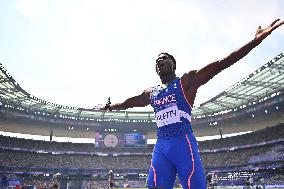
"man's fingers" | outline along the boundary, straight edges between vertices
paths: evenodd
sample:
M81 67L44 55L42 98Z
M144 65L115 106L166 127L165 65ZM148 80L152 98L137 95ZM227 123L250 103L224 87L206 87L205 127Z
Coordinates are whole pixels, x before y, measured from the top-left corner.
M281 19L277 19L271 23L270 26L272 27L275 23L279 21Z
M284 20L281 22L280 22L273 26L273 30L284 24Z
M284 20L276 25L278 26L276 27L278 27L284 24Z

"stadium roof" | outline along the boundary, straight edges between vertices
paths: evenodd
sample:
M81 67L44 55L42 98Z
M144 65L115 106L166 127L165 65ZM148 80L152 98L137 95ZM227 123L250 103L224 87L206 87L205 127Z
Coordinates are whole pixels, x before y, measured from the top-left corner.
M197 118L221 114L236 110L262 101L279 94L280 92L284 90L284 52L283 52L234 85L210 100L193 109L192 113L194 118ZM154 120L154 113L149 111L145 112L121 111L117 111L107 112L90 109L86 109L77 107L73 107L57 104L40 99L30 94L20 87L20 86L0 63L0 105L4 103L11 108L17 109L20 111L33 111L34 114L53 115L64 118L77 119L127 119L150 120Z

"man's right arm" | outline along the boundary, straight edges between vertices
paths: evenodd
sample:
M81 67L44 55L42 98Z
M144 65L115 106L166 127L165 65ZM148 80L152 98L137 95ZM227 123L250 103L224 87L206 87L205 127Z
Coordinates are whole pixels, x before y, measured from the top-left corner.
M125 102L113 104L108 107L103 108L106 110L125 110L129 108L138 107L144 107L148 105L149 105L150 101L150 90L148 89L146 89L139 95L132 97L129 98L124 101Z

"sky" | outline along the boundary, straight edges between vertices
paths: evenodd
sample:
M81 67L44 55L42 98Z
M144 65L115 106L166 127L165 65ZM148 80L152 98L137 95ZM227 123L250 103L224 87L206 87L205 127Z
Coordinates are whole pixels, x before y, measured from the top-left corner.
M216 60L222 59L254 38L255 33L258 26L267 26L277 18L284 19L284 0L261 1L257 0L195 0L106 0L102 1L96 0L0 0L0 61L3 65L24 90L36 97L51 102L75 107L90 108L107 102L107 98L111 97L112 103L121 102L129 97L141 94L144 89L160 84L160 80L155 71L155 59L160 52L167 52L173 55L177 61L177 77L193 69L199 69ZM195 102L195 106L207 101L228 88L276 56L284 51L284 25L275 31L247 56L234 65L220 73L199 89ZM136 108L132 111L152 111L151 107L142 108Z

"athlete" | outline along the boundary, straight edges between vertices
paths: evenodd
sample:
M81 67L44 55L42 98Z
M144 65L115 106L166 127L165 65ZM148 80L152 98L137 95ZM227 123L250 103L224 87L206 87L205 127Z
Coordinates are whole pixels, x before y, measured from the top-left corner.
M212 78L223 70L229 67L248 54L251 50L257 46L275 29L284 24L278 18L267 27L263 29L259 26L256 32L254 39L249 42L223 59L214 62L199 70L192 70L185 74L180 78L175 75L176 66L176 62L173 56L167 53L163 53L159 54L156 60L156 71L161 80L161 85L144 90L141 94L130 98L121 103L113 104L107 103L105 107L101 108L103 110L123 110L134 107L144 107L150 104L154 109L157 128L157 141L153 151L148 178L148 188L172 189L177 174L184 189L206 189L206 182L198 150L197 142L193 133L191 125L191 113L198 88L206 83Z
M110 170L108 174L108 175L109 189L112 189L114 186L114 174L112 170Z

